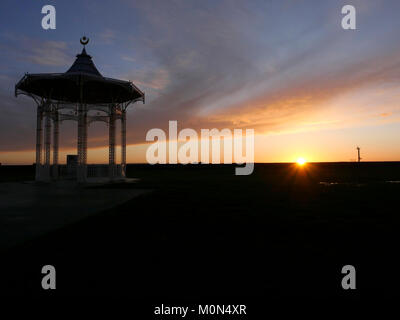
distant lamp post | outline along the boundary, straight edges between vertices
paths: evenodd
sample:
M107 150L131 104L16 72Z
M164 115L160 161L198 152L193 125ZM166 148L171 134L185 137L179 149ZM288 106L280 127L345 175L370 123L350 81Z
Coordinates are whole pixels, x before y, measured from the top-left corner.
M362 158L361 159L360 152L360 147L357 146L358 158L358 162L360 162Z

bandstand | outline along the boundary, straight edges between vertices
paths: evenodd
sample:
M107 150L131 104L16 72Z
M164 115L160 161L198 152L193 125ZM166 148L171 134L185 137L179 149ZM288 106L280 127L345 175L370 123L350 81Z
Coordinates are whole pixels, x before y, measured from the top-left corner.
M129 105L138 101L144 102L145 94L132 83L133 82L103 77L97 69L92 60L91 56L86 53L85 47L90 39L83 37L80 41L83 46L82 52L76 56L75 63L64 73L25 74L15 87L15 95L23 94L32 98L37 106L36 159L36 181L49 181L61 179L63 171L59 163L59 125L66 120L72 120L77 121L78 138L77 145L77 162L73 174L79 182L86 182L88 177L88 166L92 176L106 176L111 180L120 179L126 177L126 113ZM109 131L109 159L108 166L105 171L103 166L87 165L87 150L88 128L93 121L102 121L107 123ZM121 164L116 163L116 120L121 120ZM96 111L95 115L88 114L91 111Z

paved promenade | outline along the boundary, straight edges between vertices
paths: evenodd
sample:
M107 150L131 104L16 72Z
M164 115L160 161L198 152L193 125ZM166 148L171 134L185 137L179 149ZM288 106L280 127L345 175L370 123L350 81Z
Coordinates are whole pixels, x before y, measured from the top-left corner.
M0 251L4 250L40 235L80 220L104 210L111 208L149 191L136 189L124 188L119 188L103 186L102 188L91 188L79 186L74 182L70 181L65 181L61 182L48 184L37 184L33 182L5 183L0 183Z

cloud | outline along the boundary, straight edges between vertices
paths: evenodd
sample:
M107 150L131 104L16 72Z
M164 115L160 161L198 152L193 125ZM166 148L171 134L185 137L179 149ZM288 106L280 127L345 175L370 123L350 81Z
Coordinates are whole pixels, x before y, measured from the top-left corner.
M18 35L10 33L2 35L4 42L0 47L2 50L2 56L12 60L14 65L22 62L25 66L26 63L37 65L39 66L54 67L66 66L71 63L71 54L65 41L49 41L31 37L28 37L24 35Z
M181 127L205 128L212 127L244 127L255 128L261 133L291 130L300 123L305 123L310 115L314 118L328 106L329 102L341 96L386 83L399 82L400 60L393 54L396 50L387 31L374 27L370 31L367 26L356 36L340 29L332 18L332 8L322 4L316 5L314 11L307 10L307 6L298 5L283 11L277 2L256 8L243 2L222 1L210 6L210 2L194 5L179 1L168 3L156 1L151 1L134 5L140 11L147 28L142 36L133 40L134 46L142 48L144 55L136 59L136 64L147 63L150 58L154 66L132 78L137 84L155 88L155 93L146 99L148 106L138 108L130 121L132 130L128 142L133 143L143 142L146 131L154 127L166 128L169 120L178 120ZM164 70L169 80L162 86L149 85L148 79L157 79L157 70ZM380 44L372 44L368 37L369 32L388 35L379 39ZM330 125L339 123L344 119L333 114L335 118L329 120ZM322 125L327 119L315 119ZM339 106L335 105L339 113L344 110ZM347 112L356 111L350 105ZM358 113L364 113L362 105Z
M114 31L110 29L106 29L98 35L100 42L100 43L105 44L112 44L115 40L117 38L116 35L115 31Z
M36 44L31 48L31 53L27 55L27 60L33 63L45 66L64 66L71 63L71 57L66 53L67 45L64 41L46 41L45 42Z
M351 125L370 115L397 114L394 101L385 100L389 91L384 90L384 96L375 95L375 91L383 86L400 83L400 60L395 53L400 49L396 29L388 18L384 24L376 25L376 9L367 11L374 24L365 22L357 32L346 32L340 29L340 5L323 2L313 3L312 8L304 2L260 1L160 1L150 0L138 2L124 1L135 14L135 19L122 29L106 28L98 35L104 45L113 43L112 55L105 48L102 60L116 63L116 56L121 59L116 77L132 81L146 92L146 105L132 105L128 114L128 144L142 143L148 130L155 127L167 129L169 120L178 120L179 127L204 128L255 128L259 133L286 132L304 126L304 130L334 126ZM71 65L74 53L69 52L66 42L29 40L25 37L22 42L9 44L5 49L18 60L46 66ZM5 96L0 107L7 111L7 119L0 124L12 130L13 120L19 125L14 144L4 134L0 136L2 150L33 148L35 144L25 138L28 131L34 133L34 109L21 117L13 111L29 103ZM106 129L97 126L90 129L91 146L107 145ZM74 146L75 128L71 126L64 129L65 146ZM385 110L374 110L372 102L377 105L388 106ZM373 95L371 103L361 98ZM116 43L116 35L125 41ZM386 118L399 119L395 116Z
M128 79L133 82L144 90L147 88L157 90L163 90L168 86L169 78L168 71L164 69L151 69L147 70L139 70L139 71L129 75L122 75L121 78Z
M131 62L135 62L138 61L134 58L129 56L123 55L122 54L121 58L126 61Z

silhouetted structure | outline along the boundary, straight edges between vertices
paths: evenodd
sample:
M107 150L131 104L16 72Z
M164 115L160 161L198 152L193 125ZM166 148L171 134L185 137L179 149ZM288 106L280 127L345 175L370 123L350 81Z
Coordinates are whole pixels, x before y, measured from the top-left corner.
M15 95L24 94L32 98L37 104L36 164L36 180L44 180L57 179L59 175L58 155L59 143L59 123L66 120L78 121L77 161L77 180L81 182L87 181L87 134L89 123L96 121L102 121L107 123L109 128L109 157L108 174L111 180L117 177L125 177L126 173L126 110L130 104L139 101L144 102L145 95L131 82L103 77L95 66L90 55L86 53L85 46L88 42L89 38L83 37L80 42L84 46L81 54L76 55L76 60L66 73L25 74L15 87ZM116 144L116 132L115 128L117 119L121 119L121 165L117 165L115 152ZM53 164L50 163L51 149L51 132L53 122ZM91 110L97 111L97 115L88 115ZM43 145L44 143L44 161L42 161ZM45 123L45 129L43 135L43 118ZM69 112L62 113L61 110L69 110Z
M358 156L358 162L360 162L362 158L361 159L360 152L360 147L357 146Z

